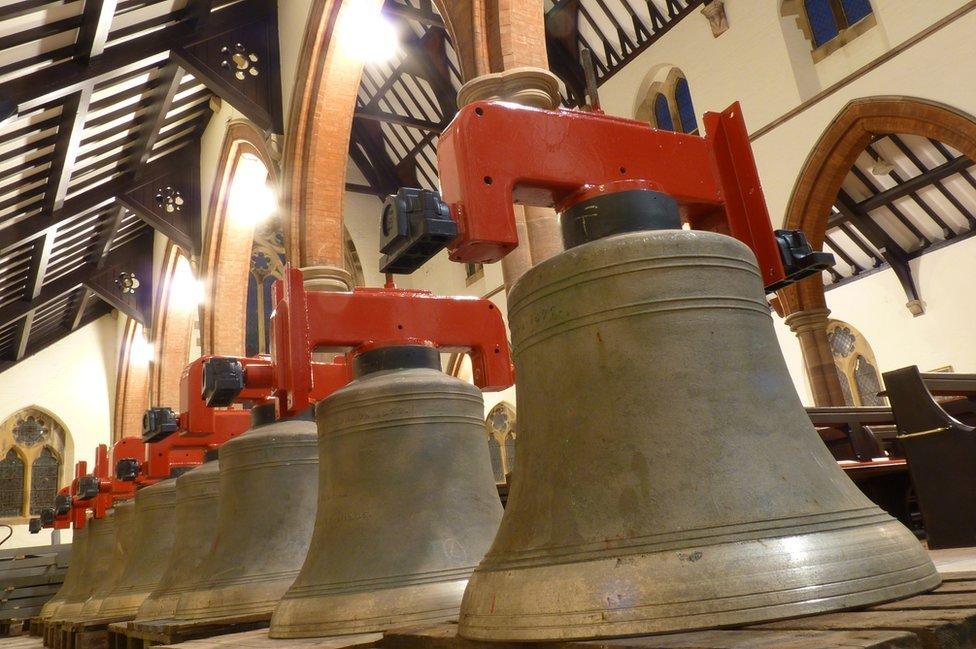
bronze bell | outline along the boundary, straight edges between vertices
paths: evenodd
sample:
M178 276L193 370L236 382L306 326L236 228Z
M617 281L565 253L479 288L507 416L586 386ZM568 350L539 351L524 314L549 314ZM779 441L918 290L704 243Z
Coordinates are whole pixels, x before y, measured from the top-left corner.
M108 578L113 564L116 533L119 514L118 508L110 510L102 519L90 518L87 523L88 537L85 563L79 576L79 588L69 596L52 616L51 621L72 621L82 619L85 606L90 600L93 593L103 586Z
M219 499L216 540L201 565L199 580L181 596L173 618L180 621L205 621L270 618L275 606L294 580L303 562L311 537L316 505L318 460L315 427L310 413L302 418L274 421L274 405L252 408L253 428L221 446L219 460Z
M81 580L81 575L84 571L87 557L89 526L84 527L73 531L72 541L69 556L68 568L61 586L55 595L43 605L38 617L43 620L49 620L63 603L72 597L73 593L80 591L83 587Z
M271 638L322 636L370 632L408 624L425 624L455 618L468 577L491 543L502 512L488 457L484 452L483 398L478 388L441 372L437 349L410 346L372 350L357 357L354 363L355 380L316 405L319 436L320 476L318 508L312 543L301 572L277 608L271 623Z
M903 526L869 501L840 470L806 416L780 351L754 255L745 245L727 236L698 231L643 229L639 222L604 238L583 242L527 271L509 294L509 314L518 384L518 459L504 516L492 547L471 578L460 610L459 633L470 640L513 641L610 637L736 625L863 606L920 593L941 582L922 545ZM637 195L635 217L652 214L662 206ZM678 226L677 206L666 196L667 210Z
M96 619L103 600L114 589L122 574L126 559L131 551L135 520L135 501L131 499L116 504L109 514L113 520L113 528L108 540L107 554L98 553L98 575L94 579L90 594L77 618L84 620ZM89 556L96 556L95 549L90 549Z
M202 568L202 564L215 540L218 511L218 486L219 474L217 461L209 461L177 478L176 483L175 536L165 570L157 586L140 606L136 616L136 621L168 618L173 615L182 593L195 583Z
M102 619L123 619L133 617L144 600L159 582L173 545L176 496L176 480L171 478L140 489L135 495L135 515L133 527L131 552L126 557L121 575L111 592L105 597L98 610L97 616Z

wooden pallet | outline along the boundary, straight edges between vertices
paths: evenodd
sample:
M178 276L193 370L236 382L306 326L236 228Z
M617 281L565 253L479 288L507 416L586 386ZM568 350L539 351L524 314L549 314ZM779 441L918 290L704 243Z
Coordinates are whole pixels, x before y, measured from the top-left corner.
M380 646L384 636L380 633L342 636L327 638L316 638L281 640L268 638L268 633L265 629L189 641L178 644L161 646L157 649L234 649L238 648L247 649L364 649Z
M0 620L0 637L7 637L20 636L26 634L28 630L26 620L18 619L12 620Z
M102 620L66 621L48 623L44 646L53 649L107 649L109 640L109 633L108 628L110 624L126 621L122 619L100 619Z
M265 629L269 626L271 616L265 614L215 621L202 621L188 622L164 619L138 622L134 621L109 625L109 649L142 649L153 646L175 644L197 639L224 636Z

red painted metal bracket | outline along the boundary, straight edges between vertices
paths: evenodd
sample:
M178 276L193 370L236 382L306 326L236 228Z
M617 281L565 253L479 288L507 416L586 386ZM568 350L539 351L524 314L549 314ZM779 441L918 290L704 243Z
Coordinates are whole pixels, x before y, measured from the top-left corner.
M468 297L440 297L426 291L361 288L348 292L305 292L301 270L287 267L284 278L274 285L275 312L271 318L277 391L281 412L292 414L302 411L317 394L323 394L322 385L335 378L312 372L312 352L326 350L344 352L350 358L360 352L378 347L409 344L428 345L447 352L459 351L471 353L475 384L485 390L501 390L513 384L514 378L505 326L498 308L487 299Z
M459 235L448 247L452 261L488 263L498 261L518 245L513 203L552 207L561 212L574 204L598 194L641 188L672 195L679 203L682 215L692 228L727 233L749 246L756 253L765 286L775 285L785 277L741 111L737 102L721 113L707 113L704 117L706 137L653 129L645 123L588 112L562 110L549 111L500 102L475 102L462 108L438 141L438 166L442 195L459 227ZM499 146L499 133L505 133L504 146Z

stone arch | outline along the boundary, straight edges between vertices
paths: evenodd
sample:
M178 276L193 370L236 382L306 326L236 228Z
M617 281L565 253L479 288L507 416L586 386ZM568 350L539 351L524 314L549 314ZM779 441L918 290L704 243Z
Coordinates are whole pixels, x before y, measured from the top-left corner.
M686 78L683 72L676 66L669 64L659 64L650 70L642 84L646 86L646 90L639 94L635 111L635 119L659 127L658 121L655 116L655 101L659 95L666 98L672 122L675 127L681 123L679 118L677 104L675 98L675 91L678 81Z
M229 227L227 210L230 187L239 163L245 154L253 155L263 163L267 170L271 184L278 187L278 178L273 159L262 132L253 124L244 120L234 120L227 127L220 154L215 183L207 213L206 233L201 264L204 292L201 319L201 343L203 353L240 356L244 355L244 324L249 263L254 237L254 228L240 225Z
M315 266L343 269L343 201L350 134L363 63L344 54L336 36L351 5L343 0L314 0L307 24L296 74L297 81L289 109L288 136L283 157L283 211L288 255L292 263L304 268ZM537 0L502 0L493 3L473 2L469 0L434 0L457 53L464 82L477 76L522 66L547 67L543 7ZM380 11L383 0L356 0L358 11ZM512 29L518 24L525 29Z
M976 160L976 119L951 107L925 99L900 96L878 96L853 100L845 106L826 128L804 163L787 206L784 229L803 229L814 249L822 249L831 209L845 178L858 156L875 137L890 134L907 134L939 140ZM828 348L825 329L828 316L822 279L818 274L778 292L780 307L787 323L798 336L815 403L819 405L844 405L844 399Z

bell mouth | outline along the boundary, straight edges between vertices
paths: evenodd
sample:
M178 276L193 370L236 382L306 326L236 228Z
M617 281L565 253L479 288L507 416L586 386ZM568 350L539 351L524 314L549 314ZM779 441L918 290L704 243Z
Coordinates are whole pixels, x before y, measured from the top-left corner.
M355 356L352 365L353 374L354 378L359 378L375 372L408 369L441 369L439 352L437 348L423 345L397 345L376 348L365 351Z
M645 189L633 189L597 195L575 204L563 211L560 220L564 247L568 249L602 238L631 232L682 228L677 200L669 195Z

